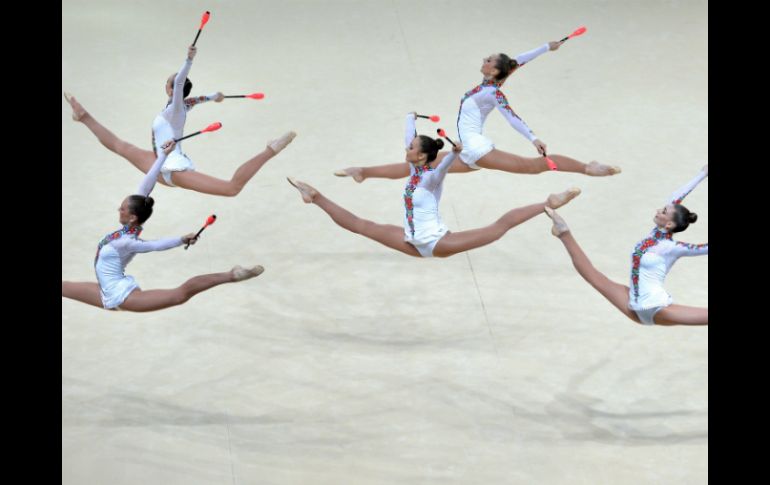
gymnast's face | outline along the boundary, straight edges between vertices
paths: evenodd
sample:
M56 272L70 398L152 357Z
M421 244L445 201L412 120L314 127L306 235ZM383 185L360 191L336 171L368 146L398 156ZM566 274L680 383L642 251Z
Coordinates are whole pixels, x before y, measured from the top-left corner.
M421 151L421 145L419 137L415 137L410 144L406 149L406 156L405 160L409 163L419 165L425 164L427 159L427 155Z
M671 204L669 204L660 209L657 210L653 220L656 225L660 228L669 231L675 228L676 224L673 220L674 212L674 206Z
M500 55L495 53L488 56L483 59L483 62L480 70L485 78L493 78L497 76L500 71L496 67L499 56Z
M128 205L128 198L125 198L119 208L119 221L121 225L127 225L131 223L135 223L137 219L136 215L130 213Z

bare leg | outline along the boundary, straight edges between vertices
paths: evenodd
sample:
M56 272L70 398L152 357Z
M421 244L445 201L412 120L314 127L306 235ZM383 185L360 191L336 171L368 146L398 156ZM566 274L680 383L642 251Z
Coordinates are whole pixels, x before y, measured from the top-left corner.
M267 148L265 150L249 160L238 168L230 180L224 180L196 171L183 171L171 172L171 178L174 185L187 189L207 194L232 197L240 193L243 188L246 184L268 160L276 155L271 149Z
M412 256L419 257L419 252L410 244L404 241L404 229L394 225L378 224L368 220L360 218L326 198L315 189L309 185L291 178L287 178L290 184L297 188L305 202L315 204L327 213L336 224L354 233L367 237L388 247Z
M85 110L75 97L65 93L65 97L73 109L73 120L83 123L98 139L106 148L127 160L138 169L146 174L150 170L156 159L155 154L149 150L144 150L119 138L101 124L89 113ZM157 180L164 185L168 185L160 175Z
M207 194L231 197L237 195L266 162L275 156L296 137L296 132L290 131L271 141L263 151L239 167L229 181L220 179L195 171L187 171L171 172L171 177L174 185L187 189Z
M529 158L520 156L499 150L494 149L476 162L478 166L485 168L505 171L513 173L530 174L538 174L550 170L544 157ZM600 176L613 175L621 171L619 167L612 167L594 162L586 164L565 156L557 154L552 154L548 157L558 165L558 171L578 173L594 176Z
M545 202L531 205L511 210L494 223L482 228L454 233L449 232L441 238L434 248L433 254L437 257L445 257L487 245L499 239L514 227L542 213L545 207L560 207L581 193L578 188L572 188L559 194L551 194Z
M657 312L653 318L655 323L659 325L708 325L708 308L693 307L673 304Z
M334 175L341 177L351 176L358 184L368 178L375 178L398 179L409 177L410 171L410 165L406 162L401 163L364 167L351 167L334 172ZM448 173L459 173L475 171L462 162L458 157L450 167ZM448 153L448 150L439 152L435 161L430 164L435 168Z
M197 294L219 285L232 282L241 281L257 276L265 270L262 266L246 269L236 265L231 271L197 276L190 279L178 288L167 290L141 290L136 288L120 306L122 310L141 312L154 311L179 305L184 303Z
M546 209L546 213L554 220L553 234L561 240L570 256L574 266L580 275L619 310L630 319L640 324L637 314L628 308L628 294L629 290L627 286L616 283L610 280L602 273L597 270L592 264L574 238L562 218L554 211Z
M97 283L89 282L76 282L62 281L62 296L68 298L101 308L103 308L99 286Z
M611 281L595 269L572 236L570 231L563 219L553 211L546 210L547 214L555 221L551 232L560 239L567 249L573 261L575 267L583 278L587 281L624 314L636 322L640 323L636 313L627 308L629 287ZM678 305L671 305L655 313L654 322L659 325L708 325L708 309Z

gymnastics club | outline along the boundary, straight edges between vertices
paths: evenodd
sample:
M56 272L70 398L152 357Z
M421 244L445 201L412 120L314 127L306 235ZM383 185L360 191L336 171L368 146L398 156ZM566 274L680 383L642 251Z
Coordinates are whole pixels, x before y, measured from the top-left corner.
M173 141L178 142L191 137L198 135L202 133L211 132L218 130L222 127L222 122L216 122L211 124L202 130L196 132L182 137Z
M558 170L558 167L555 162L552 161L547 155L544 150L543 155L545 158L548 166L550 170L554 171Z
M437 128L437 134L438 132L439 136L443 137L454 147L456 147L456 145L446 134L444 130L439 128L438 130Z
M257 100L265 98L263 93L251 93L253 94L241 95L228 95L223 97L226 98L248 98Z
M582 26L577 29L571 34L567 36L560 40L560 42L564 42L569 39L573 37L579 36L585 33L587 29L586 28L585 26Z
M202 15L200 26L193 43L192 46L196 46L195 45L201 33L203 28L208 21L210 17L210 13L211 12L207 11Z
M429 115L431 116L416 114L414 115L419 118L429 119L433 122L438 122L440 121L440 117L437 115Z
M184 249L187 250L189 247L192 241L197 240L200 235L206 227L213 224L216 220L217 216L216 215L212 215L207 218L207 219L204 225L187 244Z

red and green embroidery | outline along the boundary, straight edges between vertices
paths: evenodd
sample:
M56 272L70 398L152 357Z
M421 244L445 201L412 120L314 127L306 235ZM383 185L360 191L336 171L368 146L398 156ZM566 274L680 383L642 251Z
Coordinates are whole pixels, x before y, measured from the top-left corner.
M708 243L700 244L695 244L680 242L675 242L676 245L684 247L689 250L699 250L704 248L708 246Z
M672 201L672 204L679 205L687 195L689 195L695 187L691 188L691 189Z
M426 165L415 167L415 173L410 178L405 188L404 199L405 202L406 216L412 237L414 237L415 231L413 219L413 211L414 207L413 202L413 194L420 182L423 174L426 171L430 171L434 170L428 163Z
M521 119L510 107L507 98L501 90L497 89L495 93L495 96L498 103L500 105L512 115L512 116L521 120ZM531 134L531 129L530 132Z
M186 107L188 111L190 109L194 106L201 103L208 101L208 97L203 95L201 96L187 98L183 101Z
M497 103L510 113L514 117L521 119L511 108L507 99L503 92L500 89L504 81L484 80L482 83L465 93L460 102L460 110L458 113L458 120L459 118L459 113L462 109L462 105L467 98L481 91L484 87L493 86L496 88L495 92L495 96Z
M109 233L99 242L95 258L95 265L98 258L101 248L110 242L114 240L118 239L124 235L133 235L138 238L143 229L142 226L137 226L129 227L127 224L120 229L116 231Z
M631 280L634 291L634 299L637 300L639 295L639 289L638 285L639 281L639 270L642 256L652 247L658 244L659 241L666 239L671 240L673 234L656 229L652 236L644 239L637 244L632 255L632 261Z
M481 91L484 87L491 86L495 86L499 92L499 89L502 85L502 81L499 82L491 80L484 79L481 84L478 85L469 91L464 94L462 98L460 103L460 107L462 107L463 102L469 97Z
M693 189L690 190L678 198L673 200L672 203L672 204L679 205L683 200Z

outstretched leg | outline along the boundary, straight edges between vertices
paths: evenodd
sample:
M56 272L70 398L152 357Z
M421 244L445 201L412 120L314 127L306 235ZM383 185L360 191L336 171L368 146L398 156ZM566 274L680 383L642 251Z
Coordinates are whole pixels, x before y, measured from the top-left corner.
M572 188L559 194L551 194L545 202L526 206L509 211L493 224L482 228L454 233L450 232L443 236L435 246L433 253L435 257L445 257L487 245L497 240L514 227L542 213L544 207L560 207L581 193L578 188Z
M352 177L356 182L360 183L369 178L399 179L408 177L410 173L410 165L406 162L401 163L364 167L351 167L333 172L334 175L340 177ZM458 157L450 167L448 173L462 173L471 171L475 171L462 162ZM445 151L439 152L435 161L430 164L433 168L440 163L444 156L451 152Z
M73 120L83 123L98 139L106 148L127 160L138 169L146 174L150 170L156 159L155 154L149 150L144 150L119 138L96 120L92 115L85 110L75 97L68 93L64 93L65 98L71 106L73 111L72 116ZM160 183L167 185L165 181L159 175L158 179Z
M550 170L546 161L545 157L527 158L499 150L494 149L482 157L476 162L479 167L500 170L513 173L530 174L538 174ZM572 158L557 154L552 154L548 157L557 164L558 171L578 173L594 176L604 176L613 175L621 172L621 168L601 164L594 161L588 164L583 163Z
M681 305L674 304L662 309L655 314L653 318L655 323L659 325L708 325L708 308L693 307Z
M336 224L354 233L367 237L388 247L412 256L419 257L420 255L415 247L404 241L404 233L403 228L394 225L378 224L368 220L360 218L326 198L315 189L307 184L288 177L289 183L298 189L305 203L313 203L326 212Z
M264 150L239 167L230 180L223 180L195 171L185 171L171 172L171 178L174 184L183 188L207 194L233 197L237 195L266 162L275 156L297 136L294 131L286 133L277 139L270 142Z
M99 285L93 282L78 282L62 281L62 296L68 298L101 308L103 308Z
M567 250L578 273L592 286L626 316L635 322L640 323L636 314L628 308L628 298L629 287L612 281L594 267L572 235L564 220L552 209L546 207L545 212L553 221L552 234L560 239Z
M167 290L144 290L137 289L132 292L120 306L122 310L138 312L148 312L176 306L184 303L197 294L221 284L240 281L258 276L265 270L262 266L256 266L248 269L237 266L230 271L197 276L190 279L178 288Z

